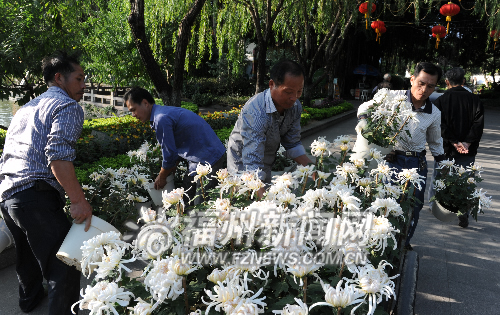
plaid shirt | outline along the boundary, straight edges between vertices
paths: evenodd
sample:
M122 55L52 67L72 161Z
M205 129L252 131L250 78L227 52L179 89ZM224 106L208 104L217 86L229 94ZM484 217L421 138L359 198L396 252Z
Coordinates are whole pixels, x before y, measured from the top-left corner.
M269 182L271 179L271 168L273 164L278 150L281 143L286 150L284 155L288 158L293 159L299 156L306 154L305 150L300 141L300 130L301 132L300 120L302 109L300 102L297 100L293 107L284 110L284 116L280 116L272 100L269 89L267 89L251 98L244 106L237 121L229 139L228 146L228 170L234 172L239 171L260 169L259 178L264 181Z
M84 115L83 110L77 102L69 97L65 91L58 87L53 86L40 96L21 107L13 118L6 136L3 154L0 160L0 200L3 201L9 198L14 194L34 186L35 180L44 180L59 191L62 197L66 193L50 170L50 162L57 160L73 161L75 157L75 144L82 130Z

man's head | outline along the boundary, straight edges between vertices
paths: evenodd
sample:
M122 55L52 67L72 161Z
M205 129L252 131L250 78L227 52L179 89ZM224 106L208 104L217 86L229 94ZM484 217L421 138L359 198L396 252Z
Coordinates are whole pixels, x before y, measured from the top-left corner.
M68 96L78 102L83 97L85 85L85 75L76 55L69 55L64 52L59 52L51 56L44 58L42 62L42 70L45 82L49 87L54 86L60 87L62 89L68 94Z
M293 107L297 99L301 96L304 84L304 73L302 67L296 62L289 60L283 60L274 65L270 73L271 78L269 82L271 97L278 112L282 113L286 109Z
M441 68L431 63L425 62L421 62L416 65L414 73L410 79L411 85L411 93L414 100L418 102L426 100L434 90L438 82L442 75L442 71Z
M123 97L123 99L129 111L131 112L132 116L143 122L147 122L150 121L150 118L153 104L155 103L153 96L146 90L142 88L138 87L134 87L127 91Z
M391 75L389 73L385 73L387 74L384 74L383 79L386 81L390 81L391 79Z
M465 83L465 78L464 80L465 75L465 71L461 68L460 67L456 67L447 71L445 75L446 81L447 86L456 87L456 86L460 86Z

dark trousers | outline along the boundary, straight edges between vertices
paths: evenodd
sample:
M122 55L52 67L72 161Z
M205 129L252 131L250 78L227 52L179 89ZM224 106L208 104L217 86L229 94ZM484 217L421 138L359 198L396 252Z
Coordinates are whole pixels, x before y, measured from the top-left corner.
M417 170L420 175L425 177L424 183L421 186L421 190L418 190L418 187L415 188L415 196L418 201L417 201L413 210L413 217L410 226L405 245L409 245L411 239L415 231L416 227L418 223L420 211L423 207L425 188L426 190L427 172L428 170L426 165L425 169ZM419 168L419 157L409 157L402 155L396 155L396 159L394 163L389 163L390 166L396 168L399 173L403 169Z
M193 173L190 177L189 174L189 169L183 179L183 188L186 190L190 200L194 198L193 205L199 205L203 200L203 196L200 181L198 180L194 183L192 182L197 174ZM216 175L217 171L223 168L226 160L226 154L223 155L218 161L211 165L212 171L207 177L204 182L209 182L202 187L206 194L207 191L216 187L218 183L218 179L211 177ZM205 201L209 200L208 196Z
M71 314L71 306L79 300L80 272L59 260L56 255L71 225L63 210L64 205L57 190L38 191L33 187L15 194L10 198L0 203L0 207L5 221L14 238L17 256L16 269L19 281L19 304L22 311L28 312L36 307L44 297L43 278L47 279L49 286L48 296L49 300L49 315L60 315Z

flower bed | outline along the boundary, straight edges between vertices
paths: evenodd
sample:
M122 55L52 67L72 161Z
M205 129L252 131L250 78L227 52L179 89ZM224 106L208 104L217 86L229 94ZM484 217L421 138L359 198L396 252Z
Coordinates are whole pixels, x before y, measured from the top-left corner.
M413 184L417 186L422 179L414 170L405 170L398 174L385 163L379 153L373 150L371 158L377 161L378 167L367 173L364 159L350 161L347 153L351 145L349 137L341 136L331 143L320 136L311 146L318 163L307 167L299 166L296 172L274 177L273 183L262 200L255 200L256 192L263 186L255 172L231 174L224 170L217 171L218 189L204 193L212 194L212 201L191 209L189 215L184 215L183 189L178 188L163 195L164 212L160 214L151 209L143 212L142 219L145 223L132 247L121 242L118 234L104 234L95 238L84 246L82 270L88 270L93 262L97 266L95 284L82 291L82 299L78 304L99 307L101 311L136 314L224 314L248 314L282 312L308 314L324 314L332 312L362 314L386 314L390 309L390 300L395 298L395 282L398 277L398 266L389 264L401 258L400 250L415 201L413 197ZM143 282L127 277L124 264L139 257L149 263L142 276ZM203 183L211 167L198 165L196 178ZM312 172L316 172L316 180L312 179Z
M344 101L344 102L334 107L322 108L304 107L303 110L306 113L310 115L312 119L317 120L322 120L349 110L353 109L353 105L350 103L346 101Z

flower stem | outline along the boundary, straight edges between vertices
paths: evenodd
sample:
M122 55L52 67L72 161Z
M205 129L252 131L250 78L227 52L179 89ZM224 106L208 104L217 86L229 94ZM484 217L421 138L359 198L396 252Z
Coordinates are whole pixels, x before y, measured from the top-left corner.
M189 306L188 297L186 279L187 276L183 276L183 285L184 291L185 309L185 314L189 314Z
M398 131L394 136L389 143L389 145L392 144L392 143L401 131L403 127L404 127L408 120L409 120L410 116L408 116L405 121L399 129Z
M317 187L318 189L321 188L321 178L318 179L318 183Z
M307 301L307 275L303 277L303 301L306 305L307 302L306 299Z
M337 309L337 315L341 315L342 313L342 309L343 309L340 305Z
M304 179L304 183L303 185L301 194L303 195L304 193L308 178L308 177L307 175L303 176L305 177Z
M200 178L201 190L202 190L203 202L207 201L206 200L204 189L203 182L202 178Z

